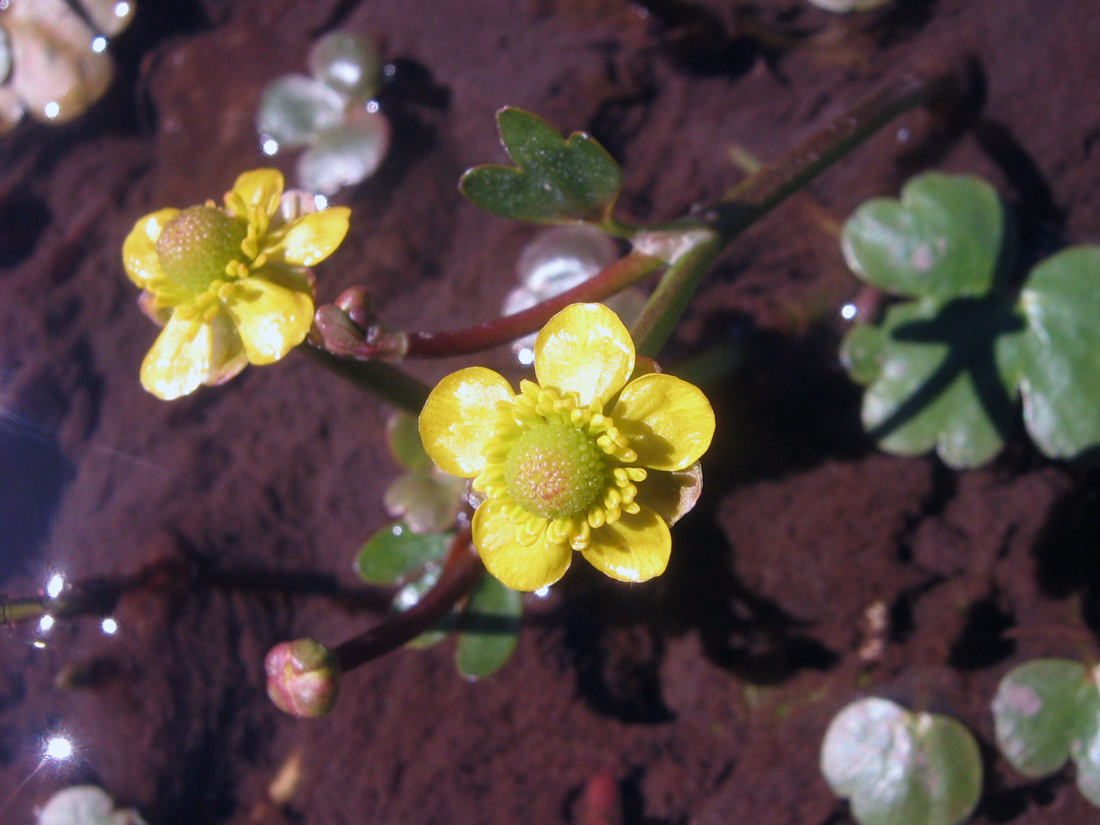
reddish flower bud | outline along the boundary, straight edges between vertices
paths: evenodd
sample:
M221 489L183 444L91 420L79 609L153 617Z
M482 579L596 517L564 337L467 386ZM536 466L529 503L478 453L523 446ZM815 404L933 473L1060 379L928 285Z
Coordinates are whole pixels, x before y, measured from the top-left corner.
M299 639L294 641L281 643L272 648L266 657L267 691L270 698L277 707L285 712L300 717L317 717L327 714L332 708L338 695L340 668L333 653L326 647L311 639Z

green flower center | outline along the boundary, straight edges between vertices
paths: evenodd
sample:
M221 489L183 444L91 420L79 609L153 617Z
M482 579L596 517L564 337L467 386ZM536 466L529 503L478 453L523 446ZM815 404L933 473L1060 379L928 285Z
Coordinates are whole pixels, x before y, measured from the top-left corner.
M195 297L206 291L215 281L226 277L230 264L243 258L241 246L247 235L247 227L245 223L212 206L193 206L182 211L165 225L156 243L156 250L163 275L171 290L185 296Z
M604 489L606 482L606 468L602 453L591 439L573 425L546 423L523 432L512 446L503 467L507 491L514 501L528 511L539 516L552 519L569 517L587 509Z

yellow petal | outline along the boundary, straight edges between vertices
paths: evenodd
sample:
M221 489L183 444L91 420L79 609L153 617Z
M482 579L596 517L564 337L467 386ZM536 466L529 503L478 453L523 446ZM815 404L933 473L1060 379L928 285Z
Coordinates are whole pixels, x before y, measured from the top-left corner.
M170 400L190 393L203 384L221 383L236 375L247 362L242 356L240 341L228 318L221 314L210 323L180 320L173 315L144 359L141 369L141 382L147 391L164 400Z
M346 207L333 207L322 211L305 215L292 222L286 229L281 241L267 253L272 260L303 266L313 266L328 257L341 243L346 235L349 225L350 210Z
M245 208L258 207L272 215L278 207L278 202L284 188L284 177L278 169L262 168L241 174L235 181L232 191L225 196L227 210L236 217L247 217L247 213L240 213L240 205ZM239 199L241 203L235 203Z
M483 450L486 443L494 434L497 402L513 399L514 393L506 379L494 371L480 367L470 367L448 375L432 390L419 417L419 430L425 449L434 462L447 473L464 478L472 478L480 472L485 462Z
M643 582L663 573L666 568L671 549L671 537L668 526L655 512L643 506L637 514L623 513L619 520L612 524L606 524L593 531L589 545L582 550L584 557L596 568L612 578L630 582Z
M536 375L541 386L554 388L563 392L573 391L579 393L581 405L586 406L594 400L605 402L621 389L634 369L635 347L627 329L615 313L602 304L572 304L553 316L539 333L534 346Z
M546 531L531 546L525 546L516 539L517 526L504 516L493 502L485 502L475 512L472 524L473 540L486 569L505 586L517 591L530 592L558 581L570 566L573 552L568 545L558 545L546 541Z
M227 308L237 328L249 361L257 365L274 363L303 341L312 323L314 307L312 295L306 292L289 289L257 275L253 275L238 282L227 301Z
M644 481L638 484L636 500L640 505L651 508L671 526L693 509L701 494L702 488L701 465L697 462L684 470L675 472L650 471Z
M210 323L213 334L213 348L210 371L205 383L211 387L227 382L241 372L249 362L246 352L234 322L229 313L223 307Z
M709 447L715 428L713 409L704 394L695 386L668 374L648 374L630 382L623 390L611 414L617 428L630 439L630 447L637 452L639 465L660 470L674 471L684 469L697 461Z
M124 268L129 278L139 287L144 287L149 279L161 274L159 260L156 250L156 243L165 225L180 212L178 208L166 208L145 216L138 221L125 240L122 249Z

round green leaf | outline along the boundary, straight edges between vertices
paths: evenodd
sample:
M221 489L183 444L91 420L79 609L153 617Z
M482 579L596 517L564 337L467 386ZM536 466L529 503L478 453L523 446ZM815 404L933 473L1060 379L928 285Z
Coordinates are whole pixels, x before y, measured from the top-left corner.
M863 399L862 416L865 429L883 450L902 455L920 455L934 448L945 463L954 468L975 467L990 459L1002 448L1004 436L1015 420L1016 388L1012 366L1013 348L1021 322L1009 308L994 300L961 299L941 307L932 301L912 301L890 307L881 325L871 330L856 326L849 335L844 356L855 379L869 385Z
M502 142L516 166L484 165L468 170L461 179L460 188L463 194L477 206L499 216L536 223L564 223L580 221L601 225L610 219L612 208L622 186L622 170L601 145L586 134L577 132L565 139L552 127L536 115L518 108L506 107L498 112L498 126Z
M1076 717L1076 696L1088 672L1079 662L1062 659L1034 659L1014 668L1001 681L992 704L996 739L1000 751L1020 773L1033 778L1040 778L1058 771L1069 758Z
M859 277L889 293L945 301L965 296L985 296L992 286L1003 241L1003 210L997 193L987 182L975 177L927 173L911 179L902 190L901 201L886 198L874 199L861 205L843 227L842 246L847 263Z
M364 112L356 114L345 123L327 129L319 133L315 143L299 157L297 165L298 181L301 187L315 194L332 195L341 188L359 183L372 175L384 160L390 145L390 126L387 117L379 112Z
M397 522L375 533L362 548L356 558L354 567L357 574L366 582L384 586L401 582L411 575L420 571L425 565L442 559L451 540L449 535L436 533L426 534L416 534L402 522Z
M493 577L486 574L481 580L468 602L456 648L456 665L460 675L469 680L476 680L488 677L505 664L515 650L522 611L522 595L506 587Z
M274 139L282 148L293 148L306 145L315 140L322 131L336 127L344 118L346 99L332 88L312 78L301 75L288 75L277 79L268 86L264 92L257 115L257 131L263 136Z
M1020 385L1023 397L1025 423L1032 438L1046 455L1057 458L1073 458L1100 445L1100 246L1077 246L1044 260L1032 272L1020 296L1019 309L1026 323L1028 334L1022 350Z
M331 32L316 42L310 51L308 61L311 73L316 79L350 98L359 101L369 101L377 92L382 76L382 62L373 44L364 38L349 32Z
M1100 692L1097 685L1098 673L1094 670L1085 683L1079 686L1076 699L1077 712L1071 744L1071 753L1077 772L1077 786L1084 797L1095 806L1100 807Z
M971 815L981 794L982 771L979 747L971 734L956 720L940 715L910 712L888 700L874 697L855 701L843 709L831 722L822 747L821 770L835 793L850 800L853 817L862 825L956 825Z

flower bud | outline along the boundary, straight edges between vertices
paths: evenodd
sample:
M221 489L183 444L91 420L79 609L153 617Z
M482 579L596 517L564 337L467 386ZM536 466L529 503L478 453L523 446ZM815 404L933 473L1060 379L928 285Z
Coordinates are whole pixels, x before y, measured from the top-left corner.
M312 639L299 639L294 641L281 643L271 649L266 658L267 690L269 697L278 708L290 714L300 717L318 717L326 714L332 709L338 694L340 671L339 665L331 650Z

